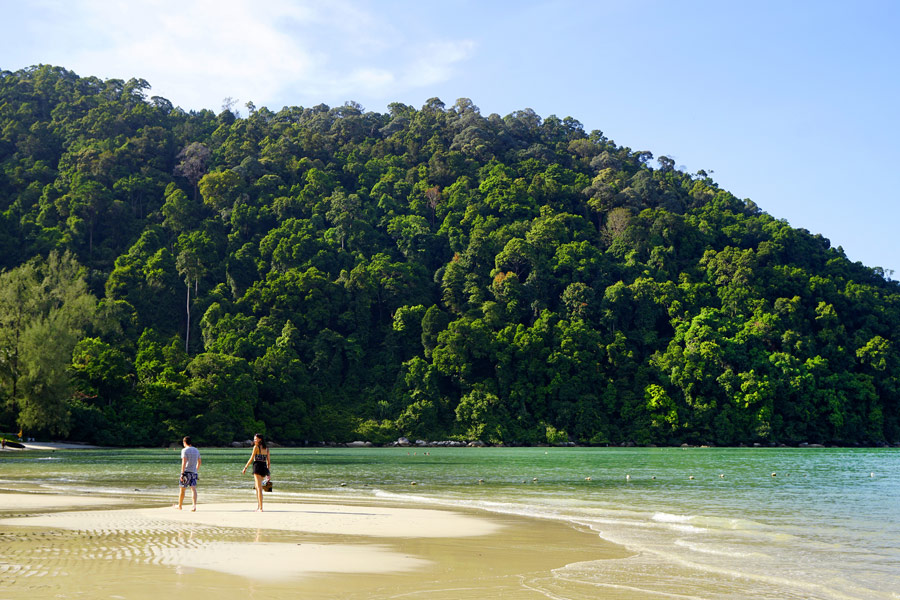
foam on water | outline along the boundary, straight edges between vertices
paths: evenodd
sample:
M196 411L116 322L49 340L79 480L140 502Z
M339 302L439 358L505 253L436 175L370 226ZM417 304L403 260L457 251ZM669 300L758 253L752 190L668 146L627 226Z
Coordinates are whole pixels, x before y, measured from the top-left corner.
M666 511L611 508L607 505L538 494L521 494L503 501L468 496L458 497L444 489L440 496L375 490L374 495L382 499L475 508L497 513L566 521L580 528L588 528L607 540L622 545L636 554L625 561L599 561L580 564L557 572L556 576L569 584L642 591L679 598L692 598L698 581L703 581L704 599L755 598L821 600L867 600L894 598L892 584L898 581L897 575L880 574L883 580L866 581L856 568L847 570L847 552L860 553L859 548L850 548L839 540L824 541L816 537L819 531L815 523L798 519L788 528L781 527L782 514L773 515L773 524L743 517L699 512L687 514ZM878 559L863 553L861 561Z
M696 552L724 556L732 558L751 558L757 560L767 558L766 554L759 552L749 552L734 550L729 550L727 546L718 546L706 545L682 539L678 539L674 542L676 546L684 547Z
M652 515L651 520L663 523L685 523L690 522L693 518L692 516L684 515L677 515L665 513L656 513Z

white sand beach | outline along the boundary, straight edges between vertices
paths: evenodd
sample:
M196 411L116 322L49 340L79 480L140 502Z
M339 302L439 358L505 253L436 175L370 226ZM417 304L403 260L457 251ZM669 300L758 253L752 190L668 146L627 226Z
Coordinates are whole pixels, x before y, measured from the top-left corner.
M129 499L100 496L41 493L24 493L13 492L9 493L0 493L0 517L4 511L24 512L51 509L114 506L131 503L133 501Z
M268 502L263 513L256 513L254 503L201 503L196 512L171 506L145 507L140 499L32 493L0 493L0 552L4 557L0 577L10 585L10 593L25 593L32 597L62 598L75 589L90 589L104 597L157 598L173 585L199 593L266 593L268 598L292 598L299 594L308 598L387 598L418 590L434 599L488 597L518 589L517 598L541 597L521 589L521 577L550 576L548 569L598 557L621 558L627 554L592 535L558 523L453 510L376 505Z
M353 506L329 504L271 503L266 503L265 512L257 512L247 503L228 503L200 504L198 512L191 512L189 503L182 511L173 507L126 509L102 511L59 512L12 518L0 519L0 523L9 526L48 527L88 532L109 530L124 531L173 530L189 525L251 529L266 529L321 534L390 538L419 538L484 536L498 531L503 526L494 521L450 511L373 506ZM0 494L0 507L15 506L22 510L51 507L93 505L122 502L114 499L36 494Z
M201 504L197 512L172 507L74 511L39 513L23 517L0 518L0 527L20 526L71 530L93 535L111 531L145 536L152 532L176 532L197 526L215 530L223 528L258 530L262 529L367 538L427 538L484 536L498 531L503 527L496 522L450 511L382 507L309 504L268 503L265 512L257 512L244 503ZM428 561L408 556L373 543L257 543L253 545L254 561L247 562L247 544L221 541L205 544L200 547L151 545L148 550L155 563L212 570L247 577L261 574L266 580L295 578L311 573L381 573L407 571L425 565ZM124 499L43 494L0 493L0 510L32 511L53 508L75 508L122 504ZM263 572L256 567L260 560L267 566Z
M409 571L429 565L429 561L413 557L377 545L359 544L272 543L260 542L253 545L253 560L248 560L248 544L233 542L214 542L198 548L188 548L156 547L153 551L157 564L211 570L252 579L256 578L268 581L297 579L308 575L329 573L360 574L392 573ZM258 564L265 564L265 569L260 569Z

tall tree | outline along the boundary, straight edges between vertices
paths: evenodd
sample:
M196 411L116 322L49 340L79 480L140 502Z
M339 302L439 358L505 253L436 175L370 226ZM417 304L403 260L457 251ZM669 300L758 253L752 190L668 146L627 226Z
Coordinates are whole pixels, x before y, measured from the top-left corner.
M0 337L0 356L3 360L2 379L7 397L18 406L18 425L27 430L67 434L69 426L69 411L67 403L71 395L71 382L68 370L74 347L97 316L97 300L88 290L83 269L69 253L61 256L53 252L46 261L37 259L0 276L0 321L3 325L3 333Z
M205 275L215 259L212 241L206 232L194 231L187 234L183 234L179 237L177 245L179 251L176 260L176 268L184 280L186 288L186 314L185 351L189 352L192 301L191 296L191 288L193 287L195 300L199 294L199 287L200 281Z
M207 146L200 142L193 142L181 150L177 156L178 162L175 168L175 173L184 177L194 187L194 200L198 201L199 193L198 183L208 170L211 157L211 152Z

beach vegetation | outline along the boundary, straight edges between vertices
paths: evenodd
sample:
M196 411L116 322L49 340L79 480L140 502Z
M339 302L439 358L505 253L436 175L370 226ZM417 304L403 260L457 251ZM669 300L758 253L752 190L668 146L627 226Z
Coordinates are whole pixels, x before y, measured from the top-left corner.
M419 109L394 102L383 114L357 105L253 108L247 113L182 110L163 98L142 96L147 84L80 76L62 67L44 65L0 73L0 429L114 445L163 445L189 434L200 444L228 444L260 431L280 443L410 439L478 440L500 444L587 444L900 443L900 286L881 268L853 262L826 238L790 224L721 188L706 171L686 172L670 158L622 146L571 118L541 117L529 109L486 116L467 98L448 106L434 97Z

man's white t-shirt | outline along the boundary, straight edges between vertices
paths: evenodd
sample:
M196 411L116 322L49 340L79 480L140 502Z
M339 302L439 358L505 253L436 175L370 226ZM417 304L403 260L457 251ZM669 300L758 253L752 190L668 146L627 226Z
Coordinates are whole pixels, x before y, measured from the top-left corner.
M186 458L184 470L185 472L198 473L198 464L200 457L199 450L193 446L188 446L182 449L181 453L182 459Z

